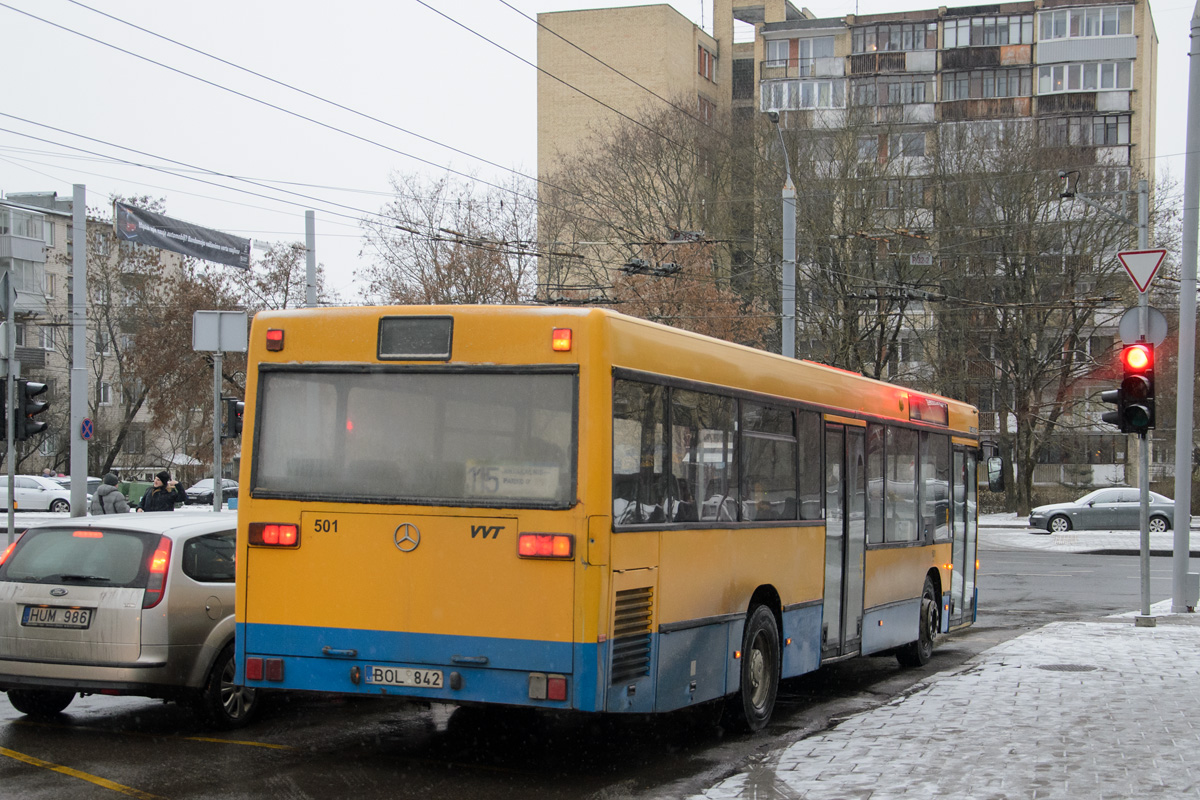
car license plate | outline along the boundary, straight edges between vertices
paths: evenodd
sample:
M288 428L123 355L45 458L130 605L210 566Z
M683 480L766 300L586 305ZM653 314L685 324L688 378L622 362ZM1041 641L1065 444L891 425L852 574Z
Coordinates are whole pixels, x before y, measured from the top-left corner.
M24 610L21 625L31 627L69 628L80 629L88 629L92 618L93 609L45 606L26 606Z
M443 687L443 673L439 670L413 669L388 667L369 665L365 667L366 684L413 687L438 688Z

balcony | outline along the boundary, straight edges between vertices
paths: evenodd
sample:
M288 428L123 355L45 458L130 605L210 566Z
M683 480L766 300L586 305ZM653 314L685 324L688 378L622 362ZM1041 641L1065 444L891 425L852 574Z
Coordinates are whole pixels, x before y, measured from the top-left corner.
M808 77L844 77L844 59L835 57L822 57L820 58L797 58L764 60L759 63L760 79L765 80Z
M1030 97L1013 97L1009 98L993 98L971 99L941 102L938 106L939 116L942 121L957 121L1020 118L1030 116L1032 103Z
M906 51L891 51L853 55L850 58L850 70L852 75L898 72L906 72Z

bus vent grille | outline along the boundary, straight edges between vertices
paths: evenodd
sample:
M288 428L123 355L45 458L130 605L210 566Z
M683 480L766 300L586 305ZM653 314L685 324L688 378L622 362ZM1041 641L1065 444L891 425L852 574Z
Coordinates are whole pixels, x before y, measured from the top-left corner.
M651 639L651 625L653 606L653 588L647 587L616 592L611 680L614 685L649 674Z

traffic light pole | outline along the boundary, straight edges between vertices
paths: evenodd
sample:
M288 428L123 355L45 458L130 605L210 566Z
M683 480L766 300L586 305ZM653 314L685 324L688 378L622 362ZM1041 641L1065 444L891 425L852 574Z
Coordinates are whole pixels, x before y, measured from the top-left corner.
M213 444L214 485L213 496L213 511L220 511L223 504L222 418L222 385L223 359L221 350L213 352L214 383Z

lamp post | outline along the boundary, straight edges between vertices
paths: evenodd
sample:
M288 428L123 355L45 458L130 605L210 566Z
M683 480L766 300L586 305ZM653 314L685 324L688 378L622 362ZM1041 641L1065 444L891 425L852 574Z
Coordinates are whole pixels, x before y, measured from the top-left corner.
M782 330L781 353L788 357L795 358L796 296L795 278L796 260L796 195L790 167L790 161L779 123L780 117L778 111L768 111L768 117L775 126L781 146L785 163L785 181L782 191L783 219L782 268Z

